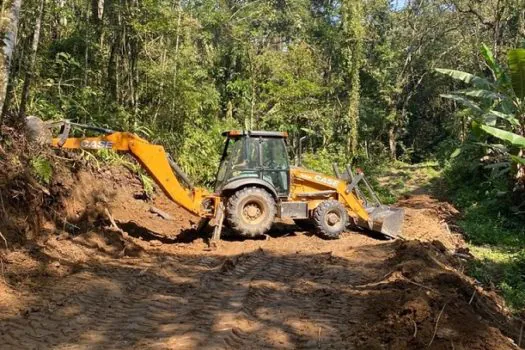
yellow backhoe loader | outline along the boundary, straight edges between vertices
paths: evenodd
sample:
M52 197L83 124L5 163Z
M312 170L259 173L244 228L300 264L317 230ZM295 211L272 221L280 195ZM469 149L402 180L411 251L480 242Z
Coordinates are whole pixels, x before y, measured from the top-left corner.
M152 144L135 134L78 124L67 121L45 123L35 117L28 117L27 124L33 136L60 149L86 149L91 150L108 149L130 153L142 164L169 198L190 212L202 218L201 224L205 226L212 218L216 223L212 241L219 240L224 219L234 231L243 236L253 237L265 234L270 228L276 217L293 219L300 226L306 226L329 238L338 238L350 223L367 230L379 232L388 237L395 238L401 234L404 213L403 209L393 208L382 205L361 171L355 174L348 166L343 174L334 165L334 177L297 167L290 167L286 145L287 134L283 132L255 131L229 131L222 133L226 138L224 149L216 178L215 189L211 192L203 188L195 187L162 146ZM72 127L90 130L102 135L92 137L69 137ZM58 136L53 138L50 131L60 129Z

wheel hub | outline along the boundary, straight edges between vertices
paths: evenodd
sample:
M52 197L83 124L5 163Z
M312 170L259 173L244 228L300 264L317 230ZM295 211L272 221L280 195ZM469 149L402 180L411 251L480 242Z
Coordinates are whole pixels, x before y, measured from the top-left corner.
M340 217L335 213L329 213L327 216L327 220L328 224L332 226L336 225L340 221Z
M248 203L243 209L243 214L245 218L251 221L256 220L262 215L260 207L257 204L253 203Z

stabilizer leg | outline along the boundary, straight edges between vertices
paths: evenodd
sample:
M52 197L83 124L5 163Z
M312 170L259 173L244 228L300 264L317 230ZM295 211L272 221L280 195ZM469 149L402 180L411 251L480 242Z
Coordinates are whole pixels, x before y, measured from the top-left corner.
M210 242L210 246L215 247L216 247L220 239L222 231L225 214L224 206L221 201L217 212L216 223L212 237Z

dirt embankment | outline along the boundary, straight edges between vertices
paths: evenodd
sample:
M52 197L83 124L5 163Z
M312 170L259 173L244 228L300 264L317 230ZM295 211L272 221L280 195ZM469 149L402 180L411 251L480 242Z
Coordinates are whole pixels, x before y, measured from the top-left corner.
M57 208L60 219L46 222L40 236L1 253L0 306L0 343L3 348L83 348L118 349L271 348L439 349L516 349L521 327L509 322L502 301L496 296L485 292L461 272L461 263L453 253L462 246L460 237L451 233L445 219L454 213L454 208L425 196L410 197L400 203L406 208L405 241L383 241L360 232L348 232L339 240L324 240L285 223L276 224L268 240L237 240L229 237L214 251L208 250L205 241L191 229L198 219L173 205L160 192L152 202L143 201L140 182L125 169L105 169L94 171L80 171L54 181L51 194L61 201L49 207ZM166 220L149 210L153 206L169 214L173 220ZM106 207L110 211L121 231L112 228L106 216Z

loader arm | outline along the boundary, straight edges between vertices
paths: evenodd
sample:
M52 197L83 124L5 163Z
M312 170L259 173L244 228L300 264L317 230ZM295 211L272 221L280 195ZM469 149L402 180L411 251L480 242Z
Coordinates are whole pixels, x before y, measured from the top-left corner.
M291 168L292 182L292 200L302 200L309 197L309 209L314 209L323 200L327 198L337 198L346 208L348 214L356 219L356 225L360 227L381 233L391 238L399 237L401 233L404 216L404 212L402 208L393 208L381 204L379 199L362 173L354 177L350 168L347 169L348 175L346 180L342 178L336 173L336 177L334 177L301 168ZM369 194L372 198L371 202L366 198L358 186L358 182L363 182Z
M292 174L295 184L303 186L303 190L310 191L314 191L331 190L337 193L341 202L344 203L348 210L349 215L353 216L357 215L360 220L369 221L369 215L362 203L351 191L347 191L347 183L338 179L301 168L292 168ZM294 196L298 195L296 192Z
M186 189L179 181L173 171L165 149L161 146L152 144L135 134L126 132L114 132L104 135L95 137L75 138L53 138L52 143L53 147L64 149L110 149L123 152L128 152L136 158L142 166L144 166L157 183L170 199L185 209L194 214L200 216L211 216L215 213L204 209L202 203L207 197L214 200L207 190L200 188Z

